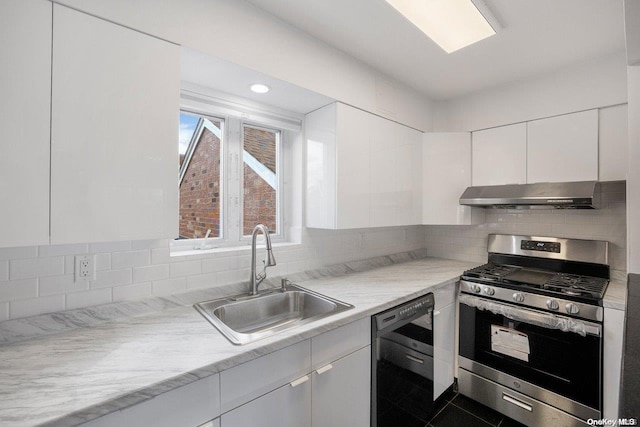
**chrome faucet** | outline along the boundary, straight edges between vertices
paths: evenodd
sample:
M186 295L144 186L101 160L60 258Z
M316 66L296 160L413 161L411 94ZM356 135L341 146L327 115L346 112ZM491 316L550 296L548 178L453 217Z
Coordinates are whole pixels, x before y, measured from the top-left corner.
M268 228L263 224L257 224L252 233L251 271L249 295L257 295L257 288L266 277L266 271L267 267L273 266L277 265L272 251L272 247ZM262 231L265 236L266 244L266 258L263 262L264 266L263 271L256 275L256 242L258 231Z

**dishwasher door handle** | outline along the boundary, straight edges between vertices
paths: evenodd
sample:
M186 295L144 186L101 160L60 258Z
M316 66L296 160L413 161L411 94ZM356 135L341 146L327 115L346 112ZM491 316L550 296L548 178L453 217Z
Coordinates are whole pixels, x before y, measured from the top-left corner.
M424 360L416 357L407 353L405 355L407 359L411 360L412 361L420 364L424 364Z

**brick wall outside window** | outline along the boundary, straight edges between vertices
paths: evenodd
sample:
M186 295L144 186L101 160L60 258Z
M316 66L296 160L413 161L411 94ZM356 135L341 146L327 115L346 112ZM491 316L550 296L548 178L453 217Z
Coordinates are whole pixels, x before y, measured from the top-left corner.
M271 232L277 232L277 198L276 191L254 171L246 164L244 164L243 229L243 235L250 235L256 224L261 223L265 224ZM264 165L272 172L276 173L276 134L273 132L244 126L244 149Z
M220 237L220 139L205 127L188 166L180 187L179 234L181 238L200 238L204 237L208 229L211 229L210 237ZM221 125L216 122L216 126Z

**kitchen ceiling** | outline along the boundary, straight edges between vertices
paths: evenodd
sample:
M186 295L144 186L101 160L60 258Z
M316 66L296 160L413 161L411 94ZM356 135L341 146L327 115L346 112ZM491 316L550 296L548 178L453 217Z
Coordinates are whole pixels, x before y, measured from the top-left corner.
M519 80L556 69L623 51L625 47L622 0L485 0L487 5L502 27L498 34L450 54L446 53L394 9L384 0L246 0L292 25L364 62L374 68L418 90L433 99L450 99L485 88Z

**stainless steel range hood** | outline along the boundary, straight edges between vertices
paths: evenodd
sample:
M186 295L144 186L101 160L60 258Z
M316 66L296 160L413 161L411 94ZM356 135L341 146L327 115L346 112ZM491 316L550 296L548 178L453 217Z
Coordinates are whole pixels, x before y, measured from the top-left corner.
M491 208L546 209L559 209L563 208L584 209L596 209L599 204L599 198L598 181L583 181L581 182L551 183L523 184L468 187L461 196L459 202L462 205Z

